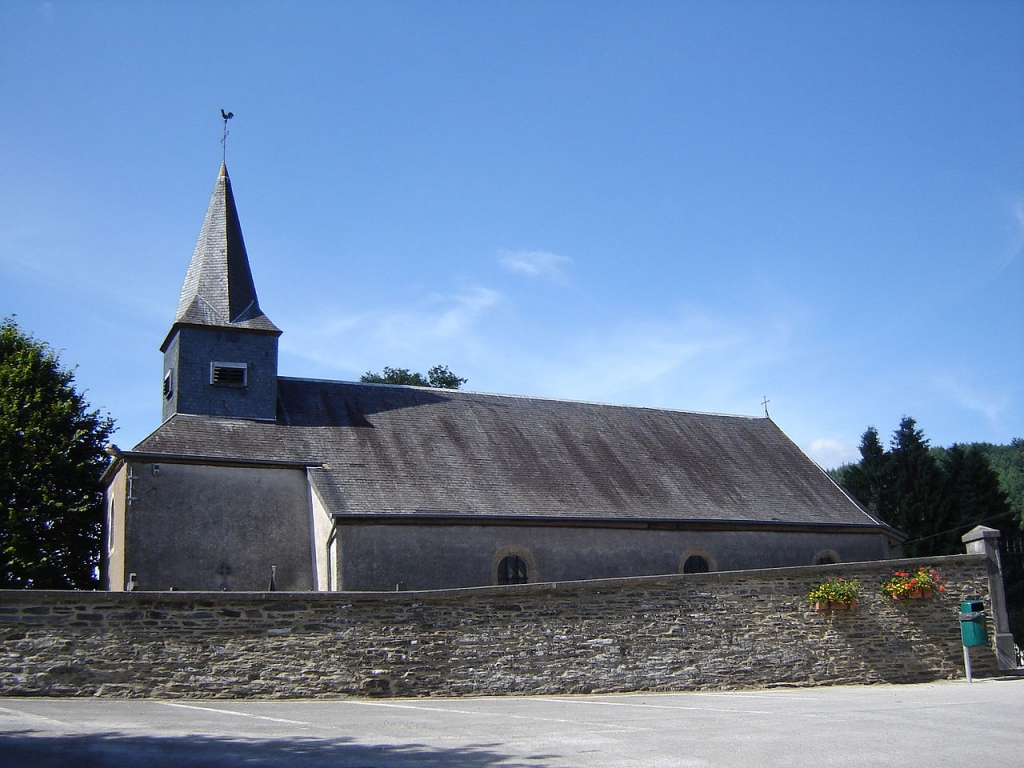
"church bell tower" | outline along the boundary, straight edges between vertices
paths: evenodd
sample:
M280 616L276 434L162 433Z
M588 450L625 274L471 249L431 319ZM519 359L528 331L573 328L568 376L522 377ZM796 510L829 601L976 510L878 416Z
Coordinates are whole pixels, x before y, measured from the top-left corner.
M260 310L226 165L222 163L201 231L183 285L174 322L161 347L164 356L163 379L163 420L179 413L271 421L276 419L278 338L282 332Z

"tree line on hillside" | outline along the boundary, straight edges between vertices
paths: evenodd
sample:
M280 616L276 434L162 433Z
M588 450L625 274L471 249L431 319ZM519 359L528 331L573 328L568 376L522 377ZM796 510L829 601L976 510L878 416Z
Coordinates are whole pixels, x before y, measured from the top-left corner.
M1001 530L1003 577L1010 627L1018 643L1024 644L1024 556L1020 553L1024 535L1024 441L1017 437L1008 446L977 443L932 449L913 419L905 416L886 450L882 445L876 429L871 427L863 434L860 447L861 461L832 470L832 476L876 516L909 536L904 546L906 556L928 556L964 553L961 536L978 524Z
M1020 529L1024 532L1024 439L1014 438L1009 445L998 445L987 443L974 443L988 458L990 465L1000 478L1000 485L1007 494L1015 519L1019 524Z
M948 448L932 448L912 417L903 417L887 449L883 446L876 429L871 427L863 434L860 446L861 461L832 470L832 476L879 519L908 535L905 550L907 556L928 556L960 553L964 550L960 537L974 526L982 524L999 529L1007 534L1021 527L1024 502L1024 441L1016 438L1008 447L986 444L955 444Z

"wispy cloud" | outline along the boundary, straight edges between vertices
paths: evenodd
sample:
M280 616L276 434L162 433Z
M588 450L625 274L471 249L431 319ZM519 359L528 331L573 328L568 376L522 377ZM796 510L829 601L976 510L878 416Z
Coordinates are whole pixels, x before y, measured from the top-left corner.
M503 298L498 292L482 286L471 286L453 293L432 295L413 305L388 307L384 309L343 316L320 314L314 317L296 318L288 322L289 331L282 339L282 347L285 352L318 364L328 370L364 370L369 365L413 366L421 359L430 364L448 361L453 352L476 343L477 326L482 316Z
M439 299L448 306L427 329L429 333L436 336L451 337L466 332L485 311L499 302L501 296L496 291L480 286L476 286L454 297L454 301L446 297Z
M539 348L521 347L507 351L503 367L494 369L494 384L503 391L521 391L524 384L535 394L573 399L701 410L756 414L766 373L772 371L793 354L792 330L785 318L745 318L724 316L698 307L683 307L664 319L618 319L611 325L596 317L594 326L584 334L553 332Z
M829 438L820 438L812 441L807 452L814 461L826 469L836 468L844 464L856 462L860 459L858 446L838 440Z
M709 362L729 349L743 344L742 335L727 326L696 314L667 323L631 322L606 334L577 339L560 355L549 358L547 363L553 367L550 376L560 396L596 400L624 401L630 398L630 393L639 389L664 387L674 380L683 390L693 385L697 378L686 374L686 369L702 367L698 361Z
M992 426L996 427L1000 425L1002 414L1012 406L1012 396L1006 391L997 391L993 389L972 385L950 374L944 374L937 377L934 381L934 385L939 392L951 399L958 405L963 408L983 415Z
M442 339L451 340L469 332L486 310L498 302L501 297L497 292L483 286L473 286L453 294L436 294L413 306L393 309L366 315L360 331L368 334L380 344L390 347L416 348L429 341Z
M1015 229L1012 240L997 268L997 274L1002 272L1012 264L1020 255L1024 250L1024 201L1018 200L1013 205L1011 209L1011 214L1015 225Z
M311 372L305 363L297 374L343 378L385 365L412 367L443 363L470 379L469 388L487 391L717 412L759 415L761 396L791 368L793 359L801 354L802 324L809 321L798 308L774 305L733 314L689 304L655 317L640 310L632 316L609 318L600 313L562 325L556 314L545 320L519 315L515 293L507 295L477 284L427 297L415 303L338 316L277 319L288 331L282 338L282 351L319 367Z
M0 245L0 276L7 274L18 277L55 294L71 294L79 299L105 308L118 307L134 316L141 322L158 323L168 320L167 307L153 294L131 289L126 282L104 279L94 270L86 270L73 253L60 253L56 255L40 255L35 258L19 257Z
M520 250L516 251L501 251L498 255L498 260L504 268L510 271L532 277L559 280L563 279L565 269L573 262L569 257L544 251L535 251Z

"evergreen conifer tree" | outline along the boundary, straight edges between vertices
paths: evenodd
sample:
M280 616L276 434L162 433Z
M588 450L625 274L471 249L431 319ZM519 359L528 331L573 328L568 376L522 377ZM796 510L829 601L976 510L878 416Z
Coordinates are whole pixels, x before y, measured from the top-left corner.
M891 518L887 522L912 536L906 547L908 556L923 556L937 553L933 551L934 540L925 538L950 526L942 517L942 506L943 478L942 471L935 457L930 451L922 430L916 429L916 422L911 417L904 417L894 435L889 455L892 483L890 488L889 511Z
M959 537L965 531L979 524L985 524L1005 529L1010 521L1009 514L1011 510L1007 496L1000 486L999 476L992 468L983 450L977 445L966 446L955 444L947 451L943 465L945 476L942 504L944 508L941 516L954 531L941 538L943 553L959 552L962 545Z
M948 449L932 449L912 418L904 417L893 436L889 451L883 448L875 428L871 427L863 434L860 447L861 461L836 470L832 476L881 520L908 535L905 553L909 556L956 554L964 551L960 536L977 524L992 523L1004 530L1016 524L1011 515L1012 508L997 471L992 467L986 449L992 451L994 446L974 445L955 445ZM1000 526L997 522L1000 518L1006 521Z

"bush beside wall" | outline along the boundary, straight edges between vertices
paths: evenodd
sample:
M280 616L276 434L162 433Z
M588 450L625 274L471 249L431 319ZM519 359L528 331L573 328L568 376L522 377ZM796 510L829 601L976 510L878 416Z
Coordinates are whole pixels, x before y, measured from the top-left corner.
M364 593L0 592L0 691L5 695L156 697L325 697L345 695L498 695L718 689L765 686L928 681L964 674L957 615L961 599L989 599L983 555L964 555L928 559L428 592ZM876 590L894 568L937 567L948 581L947 591L924 600L894 604ZM809 586L830 575L861 579L860 605L851 612L819 613L804 599ZM972 652L977 675L996 672L994 652L983 647Z

